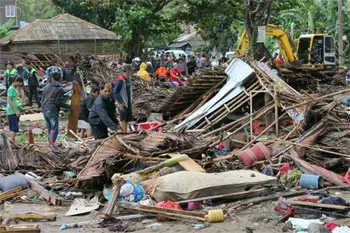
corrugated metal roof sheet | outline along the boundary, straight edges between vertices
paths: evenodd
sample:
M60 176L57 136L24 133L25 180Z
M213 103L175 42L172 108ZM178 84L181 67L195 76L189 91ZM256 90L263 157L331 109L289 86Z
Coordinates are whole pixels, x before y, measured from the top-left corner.
M47 20L40 19L36 20L27 26L17 32L11 39L14 42L43 41L58 40L102 40L117 40L121 38L115 34L115 33L93 24L78 18L69 14L62 14Z
M202 46L204 46L206 43L196 31L191 33L180 37L174 40L168 44L168 47L173 48L178 48L188 43L192 48L196 48Z

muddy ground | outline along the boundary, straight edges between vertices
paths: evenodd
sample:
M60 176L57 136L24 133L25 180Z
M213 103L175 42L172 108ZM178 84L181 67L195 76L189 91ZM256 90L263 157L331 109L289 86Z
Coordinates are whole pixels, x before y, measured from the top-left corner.
M282 232L283 223L275 224L281 216L273 210L274 201L269 201L252 206L239 212L233 212L230 216L226 216L224 222L220 223L211 223L206 228L198 230L193 227L191 223L177 221L157 222L153 217L148 218L151 223L142 224L141 219L134 221L128 221L128 225L137 233L160 232L168 232L172 233L179 232L185 232L190 233L194 232L213 233L222 233L227 232L242 233L247 232L245 228L247 227L252 228L254 233L273 233ZM50 222L40 222L39 224L43 233L65 232L68 233L95 233L110 232L108 229L91 227L67 229L63 231L59 231L60 225L67 223L72 223L90 220L98 218L98 212L95 212L85 215L70 217L63 216L68 211L69 205L55 208L50 207L53 212L58 215L56 221ZM343 198L348 201L350 200L350 191L332 191L332 194ZM314 214L296 214L295 217L308 219L321 217L320 215ZM343 225L350 225L350 220L347 218L337 218L332 222ZM149 228L144 228L153 223L160 223L160 226ZM21 206L26 204L15 204L17 208L21 208ZM226 205L224 204L219 207L223 207ZM29 207L23 206L24 209Z

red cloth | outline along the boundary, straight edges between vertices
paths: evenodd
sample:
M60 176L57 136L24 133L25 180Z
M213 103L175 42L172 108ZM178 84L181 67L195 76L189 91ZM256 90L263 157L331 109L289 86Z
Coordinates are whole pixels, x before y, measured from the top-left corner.
M345 178L346 183L350 184L350 167L345 175L344 180Z
M323 225L327 227L328 229L332 231L336 228L338 227L338 225L334 223L326 222L325 221Z
M224 142L220 142L218 148L220 150L224 149L225 147L225 146Z
M253 126L254 134L259 134L265 130L265 127L261 127L260 125L260 121L259 120L255 120L253 123Z
M175 202L168 200L170 201L164 201L160 202L155 205L157 207L169 209L172 209L183 210L179 204ZM165 221L169 218L162 216L161 214L157 216L156 215L156 219L160 221Z
M174 82L173 81L180 83L180 80L172 75L175 75L179 77L183 76L180 70L181 69L171 69L170 72L170 82Z
M118 76L119 77L115 80L118 81L119 80L124 81L125 79L126 78L122 75Z
M292 166L288 163L286 163L280 167L280 172L281 176L285 174L287 171L292 169Z
M319 198L315 198L305 197L302 197L298 198L299 201L310 202L316 203L317 202L321 199Z

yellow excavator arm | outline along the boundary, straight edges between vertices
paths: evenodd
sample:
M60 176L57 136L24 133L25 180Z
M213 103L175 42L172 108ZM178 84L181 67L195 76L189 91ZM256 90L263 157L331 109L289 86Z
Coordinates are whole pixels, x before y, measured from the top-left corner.
M271 35L275 37L281 53L285 62L287 63L291 63L297 59L296 55L293 50L293 47L286 32L282 29L275 25L269 24L266 27L266 35ZM240 54L240 55L244 55L249 45L249 38L247 33L245 29L244 30L239 41L238 47Z

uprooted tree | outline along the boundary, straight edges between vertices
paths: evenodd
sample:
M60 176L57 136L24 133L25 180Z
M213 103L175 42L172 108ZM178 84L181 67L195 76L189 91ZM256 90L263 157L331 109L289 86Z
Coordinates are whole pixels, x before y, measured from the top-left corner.
M254 0L256 1L248 0L243 0L243 4L245 8L245 25L248 36L250 40L251 45L252 53L255 59L259 60L265 56L268 52L263 43L257 43L258 26L265 26L269 23L270 19L271 12L273 0Z

